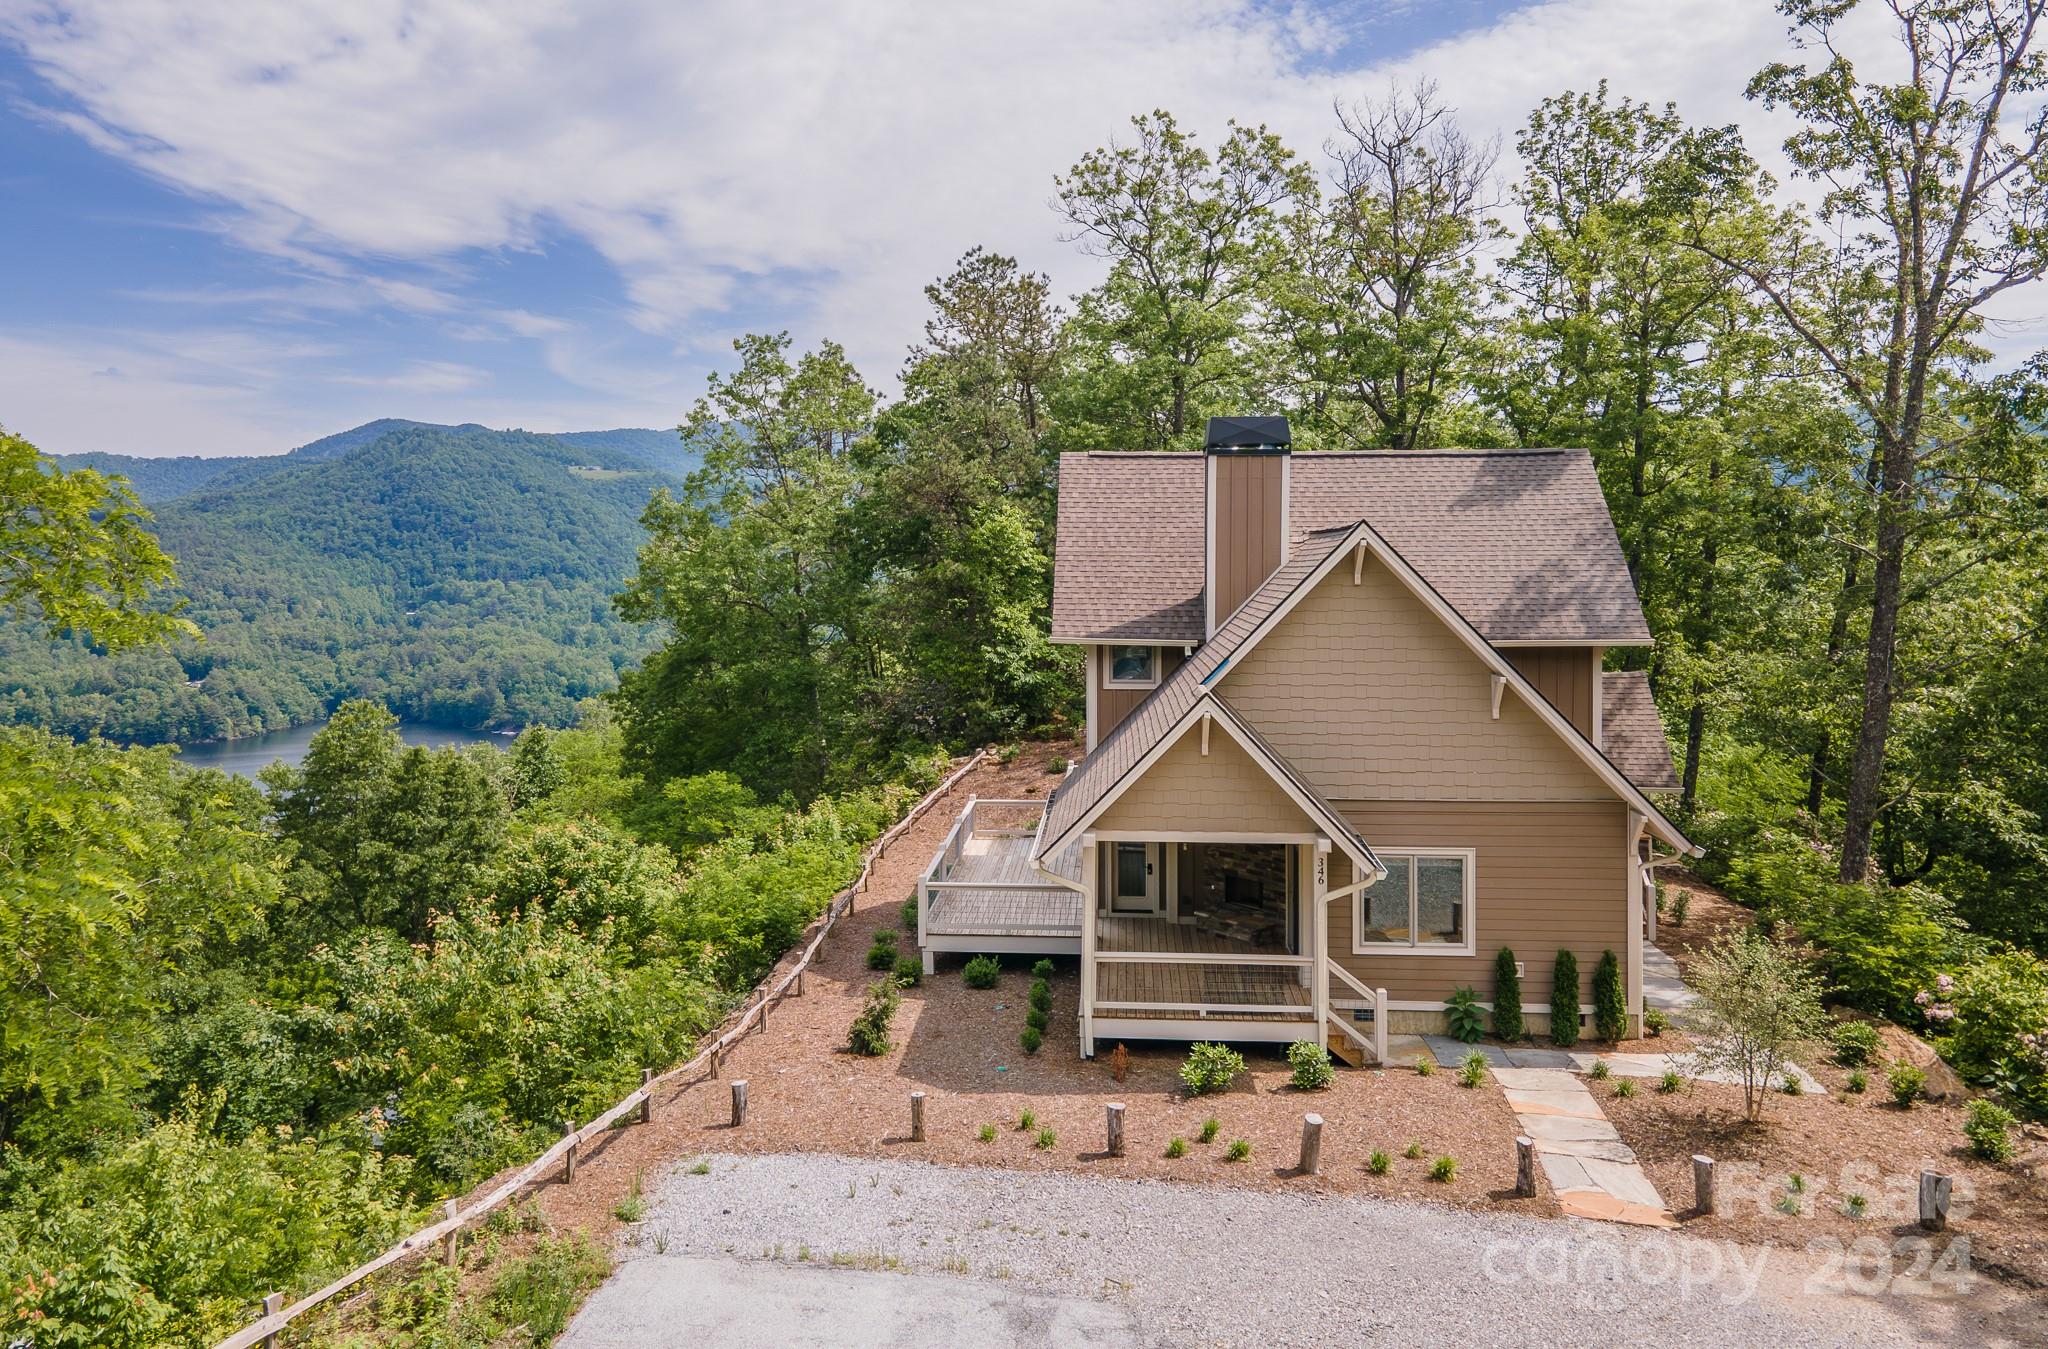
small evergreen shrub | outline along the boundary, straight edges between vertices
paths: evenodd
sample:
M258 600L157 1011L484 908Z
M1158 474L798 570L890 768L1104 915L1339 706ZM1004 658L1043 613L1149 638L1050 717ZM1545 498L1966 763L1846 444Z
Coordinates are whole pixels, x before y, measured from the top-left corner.
M1045 1011L1034 1006L1026 1013L1026 1026L1042 1033L1049 1028L1049 1014Z
M2018 1122L2013 1113L1989 1100L1980 1098L1970 1101L1963 1131L1973 1154L1983 1160L1999 1163L2011 1161L2015 1151L2011 1135Z
M899 925L906 932L915 933L918 925L919 909L919 898L914 895L905 899L899 909Z
M1660 1094L1675 1094L1683 1088L1683 1077L1675 1070L1667 1069L1660 1077L1657 1089Z
M1876 1026L1864 1021L1843 1021L1835 1024L1828 1034L1834 1060L1839 1066L1846 1068L1859 1068L1868 1065L1876 1056L1881 1048L1882 1038Z
M873 1057L887 1054L892 1047L890 1032L893 1019L900 1005L900 995L893 979L882 979L870 984L862 1011L855 1018L849 1031L849 1045L856 1053Z
M1521 986L1514 953L1511 948L1502 947L1496 955L1493 1023L1496 1036L1505 1041L1520 1040L1526 1032L1521 1007Z
M1287 1058L1292 1070L1292 1085L1298 1090L1309 1091L1326 1089L1333 1081L1333 1072L1326 1047L1309 1040L1300 1040L1289 1044Z
M916 954L906 954L897 959L894 972L899 985L905 987L915 987L921 985L923 977L923 966L921 957Z
M1469 985L1457 988L1446 1000L1447 1023L1451 1035L1463 1043L1475 1043L1483 1037L1485 1016L1474 990Z
M968 961L963 970L963 979L968 987L976 989L993 989L997 984L1001 969L999 960L991 955L977 955Z
M1467 1088L1476 1088L1486 1080L1489 1068L1489 1061L1484 1053L1475 1049L1466 1055L1461 1062L1458 1076L1461 1085Z
M1043 1043L1043 1031L1040 1027L1027 1025L1020 1034L1020 1045L1026 1054L1036 1055Z
M1453 1181L1456 1177L1459 1164L1454 1156L1444 1155L1436 1158L1432 1163L1428 1175L1433 1182L1447 1183Z
M1652 1038L1660 1037L1670 1028L1669 1017L1661 1009L1651 1008L1644 1013L1644 1028L1646 1036Z
M1064 756L1055 756L1048 759L1045 766L1047 773L1052 774L1065 773L1070 763Z
M1180 1075L1190 1094L1199 1096L1225 1090L1235 1078L1246 1069L1242 1055L1224 1045L1208 1042L1195 1043L1180 1070Z
M1053 1000L1049 983L1041 977L1033 982L1028 994L1028 1002L1031 1009L1050 1014Z
M1238 1139L1231 1142L1226 1152L1225 1160L1233 1163L1242 1162L1248 1159L1252 1151L1252 1146L1248 1140Z
M1374 1175L1385 1175L1390 1171L1392 1159L1388 1153L1383 1150L1375 1149L1370 1153L1367 1164L1368 1171Z
M1183 1157L1187 1150L1187 1144L1185 1138L1178 1136L1173 1136L1165 1148L1165 1156L1174 1159Z
M1212 1143L1220 1131L1220 1121L1214 1117L1205 1118L1198 1137L1198 1141L1204 1144Z
M1553 972L1553 987L1551 997L1551 1038L1560 1047L1570 1048L1579 1040L1579 978L1575 954L1568 950L1559 950Z
M868 970L892 970L898 959L898 954L895 935L891 930L883 929L876 932L872 943L866 954L865 962Z
M1893 1062L1887 1070L1887 1084L1894 1101L1903 1108L1910 1108L1923 1092L1926 1084L1926 1073L1902 1058Z
M1845 1085L1845 1090L1853 1094L1862 1094L1867 1090L1868 1082L1867 1074L1860 1069L1849 1071Z
M1036 979L1043 980L1049 980L1054 974L1056 969L1055 962L1050 958L1042 958L1034 963L1031 972Z
M1418 1160L1426 1155L1426 1150L1420 1140L1414 1140L1409 1143L1404 1150L1404 1156L1411 1160Z
M1691 891L1680 888L1673 899L1671 909L1671 921L1674 926L1683 926L1688 916L1691 899Z
M1619 959L1610 948L1605 951L1597 964L1593 979L1596 1029L1601 1039L1611 1043L1627 1038L1629 1019L1626 990Z

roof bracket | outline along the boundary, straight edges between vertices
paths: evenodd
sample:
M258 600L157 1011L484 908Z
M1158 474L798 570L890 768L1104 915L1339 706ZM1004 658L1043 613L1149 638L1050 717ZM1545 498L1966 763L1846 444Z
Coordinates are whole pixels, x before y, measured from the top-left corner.
M1504 675L1496 674L1492 676L1491 711L1492 719L1499 720L1503 695L1507 680Z
M1362 581L1362 575L1367 553L1367 545L1365 539L1360 539L1356 547L1354 563L1353 585L1359 585Z
M1209 753L1210 729L1213 718L1205 714L1201 721L1201 755L1206 758Z

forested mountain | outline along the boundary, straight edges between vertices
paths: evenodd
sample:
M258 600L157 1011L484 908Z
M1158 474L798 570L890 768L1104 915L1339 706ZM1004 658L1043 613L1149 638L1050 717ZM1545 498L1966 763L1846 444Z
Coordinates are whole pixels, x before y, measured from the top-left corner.
M346 696L375 697L407 717L478 728L565 721L577 701L613 687L619 670L645 652L647 639L613 614L610 597L630 570L641 508L666 475L650 467L660 442L677 470L688 462L674 432L594 432L571 438L388 421L371 423L272 459L245 461L207 484L156 505L159 535L180 562L180 594L206 639L102 658L81 638L52 643L16 630L0 630L1 720L136 741L197 740L254 733L322 718Z

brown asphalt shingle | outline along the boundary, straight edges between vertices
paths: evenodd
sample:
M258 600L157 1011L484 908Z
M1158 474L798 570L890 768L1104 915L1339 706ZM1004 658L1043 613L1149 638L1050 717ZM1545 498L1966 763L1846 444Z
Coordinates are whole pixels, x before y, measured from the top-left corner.
M1616 646L1651 642L1589 454L1576 450L1296 453L1291 464L1290 531L1297 532L1366 520L1489 641L1603 641ZM1053 632L1057 641L1145 640L1166 643L1200 642L1203 636L1204 456L1197 453L1095 453L1061 457Z
M1646 793L1678 790L1679 784L1662 720L1655 705L1646 671L1610 671L1602 673L1602 748L1611 762L1640 790Z

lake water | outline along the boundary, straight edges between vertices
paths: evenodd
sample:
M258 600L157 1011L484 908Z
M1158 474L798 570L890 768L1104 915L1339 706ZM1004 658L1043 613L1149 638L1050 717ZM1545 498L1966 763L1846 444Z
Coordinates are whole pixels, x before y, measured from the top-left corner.
M214 769L251 778L274 761L281 759L296 766L307 753L312 737L325 726L323 722L260 735L184 747L176 757L190 767ZM438 747L487 743L502 747L510 745L512 737L477 731L400 721L397 729L405 744Z

